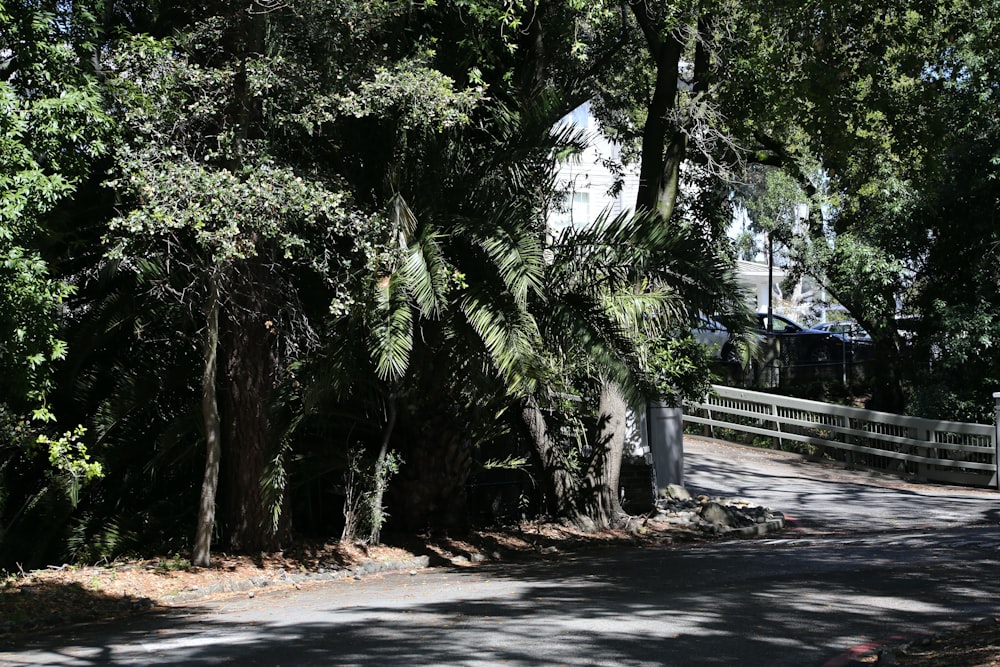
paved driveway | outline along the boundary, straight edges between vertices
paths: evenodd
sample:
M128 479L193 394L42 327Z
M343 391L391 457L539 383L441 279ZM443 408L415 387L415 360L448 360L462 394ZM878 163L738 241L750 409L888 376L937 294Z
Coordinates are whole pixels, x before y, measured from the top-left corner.
M836 531L879 531L922 528L948 528L979 523L996 526L1000 523L1000 494L993 490L911 484L891 476L861 471L847 471L837 467L810 462L795 454L738 446L700 438L687 438L685 442L685 483L689 488L711 494L747 497L797 519L799 527L804 529Z
M1000 595L1000 535L994 515L998 494L950 489L928 490L866 476L859 479L793 459L691 440L687 445L688 484L692 489L751 498L792 515L800 526L768 538L649 549L621 549L524 565L504 564L403 573L200 604L173 613L52 634L0 654L0 663L14 665L643 665L843 665L852 648L899 634L945 628L949 623L997 612Z

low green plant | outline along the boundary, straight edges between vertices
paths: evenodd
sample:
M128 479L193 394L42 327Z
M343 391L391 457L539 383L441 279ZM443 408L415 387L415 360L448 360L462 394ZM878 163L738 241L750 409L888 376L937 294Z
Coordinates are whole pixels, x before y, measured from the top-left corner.
M340 542L353 542L359 540L369 544L378 542L380 532L388 516L380 500L389 481L399 470L403 460L397 452L389 451L381 463L366 454L363 448L357 447L349 450L348 468L345 474L345 498L343 511L345 523Z
M513 470L525 470L529 465L529 459L525 456L518 456L510 455L501 460L497 459L490 459L482 463L482 468L488 470L492 469Z
M182 558L179 554L175 554L167 559L160 559L156 566L155 571L162 574L169 572L184 571L190 570L191 566L190 560L186 558Z
M710 393L713 380L711 361L704 346L700 344L690 335L660 339L650 345L650 368L653 378L654 386L661 399L672 405L679 406L683 400L702 397Z
M92 460L83 441L86 430L83 426L78 426L73 430L52 438L44 434L37 436L37 445L46 448L49 462L58 477L62 479L71 502L74 507L79 503L79 490L84 483L103 477L104 473L101 464Z
M113 518L98 517L86 512L71 524L65 543L65 557L69 562L90 564L102 562L108 562L121 555L134 543L134 536L123 530L118 521Z

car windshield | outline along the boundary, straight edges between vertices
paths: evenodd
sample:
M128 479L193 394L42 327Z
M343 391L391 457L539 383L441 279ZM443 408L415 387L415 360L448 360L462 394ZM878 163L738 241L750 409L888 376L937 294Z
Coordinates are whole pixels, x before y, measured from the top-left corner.
M819 330L828 331L832 333L853 336L861 338L868 337L867 332L858 325L851 322L825 322L814 327Z
M797 332L801 330L799 326L790 320L779 315L772 315L773 331L777 333L788 333ZM765 331L768 329L767 322L768 318L768 314L758 314L757 317L759 328Z

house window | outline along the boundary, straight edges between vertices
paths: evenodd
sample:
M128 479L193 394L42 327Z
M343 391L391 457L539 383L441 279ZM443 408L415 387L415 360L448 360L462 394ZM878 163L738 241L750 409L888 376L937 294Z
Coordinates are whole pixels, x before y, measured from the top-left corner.
M558 233L567 227L582 227L590 222L590 202L589 193L585 192L566 193L566 197L560 206L550 217L550 226L553 232Z

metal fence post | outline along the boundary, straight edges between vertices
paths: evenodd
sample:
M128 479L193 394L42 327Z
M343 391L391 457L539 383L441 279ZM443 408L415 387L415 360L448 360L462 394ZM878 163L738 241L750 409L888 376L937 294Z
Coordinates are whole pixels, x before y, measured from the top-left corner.
M772 400L770 405L771 409L772 421L774 428L778 433L777 442L779 451L783 449L783 440L781 436L782 429L781 428L781 424L778 420L779 416L778 407L776 402Z
M994 478L998 490L1000 490L1000 392L994 392L993 395L995 402L994 437L994 463L996 467Z

